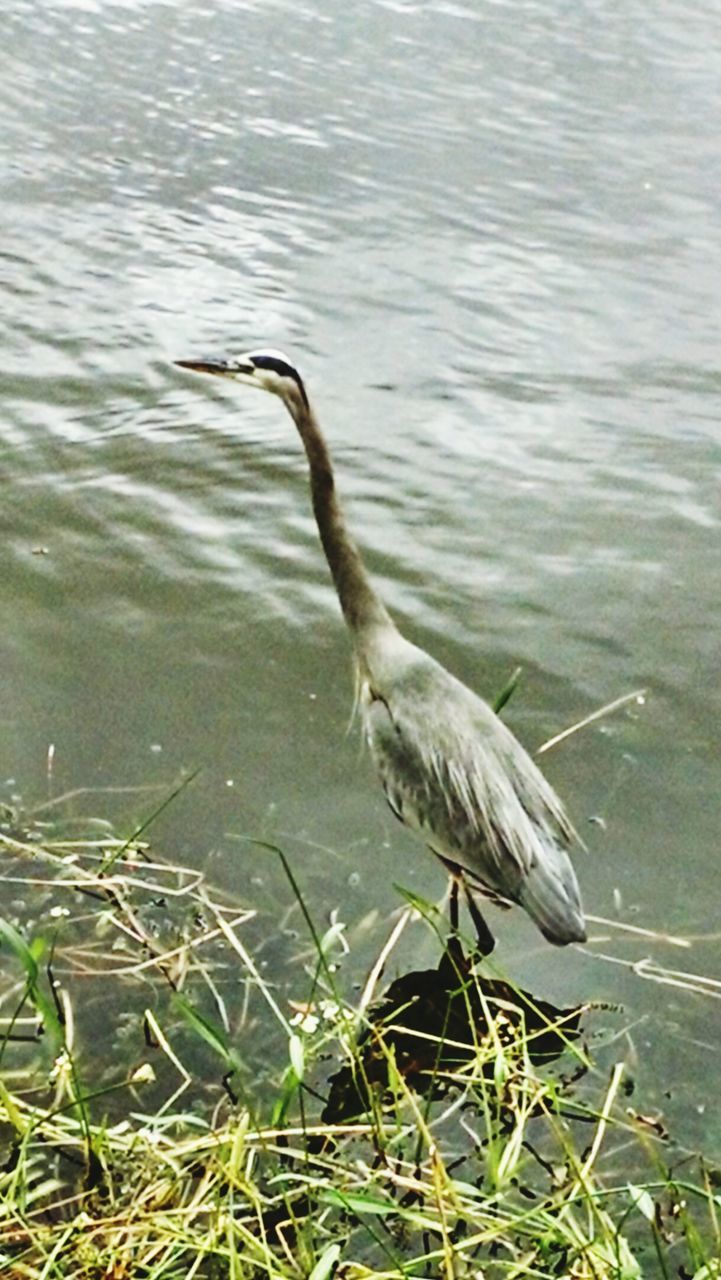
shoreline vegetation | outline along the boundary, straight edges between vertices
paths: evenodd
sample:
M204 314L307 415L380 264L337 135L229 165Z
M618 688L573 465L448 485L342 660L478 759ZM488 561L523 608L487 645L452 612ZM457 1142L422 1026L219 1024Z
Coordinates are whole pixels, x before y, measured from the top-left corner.
M105 823L76 816L83 795L59 798L28 817L9 809L0 812L0 870L5 904L0 924L0 1269L6 1280L178 1279L387 1280L397 1277L619 1280L653 1277L708 1280L721 1276L721 1172L668 1136L661 1116L645 1114L614 1034L591 1055L588 1042L602 1005L560 1009L517 988L463 939L450 937L438 908L401 890L382 948L357 989L347 990L353 955L345 925L334 915L322 931L282 850L263 846L283 867L298 929L287 961L264 950L262 920L252 908L213 888L204 874L165 862L147 842L148 821L123 840ZM416 931L431 931L436 966L395 975L399 943ZM654 980L687 984L692 977L660 969Z

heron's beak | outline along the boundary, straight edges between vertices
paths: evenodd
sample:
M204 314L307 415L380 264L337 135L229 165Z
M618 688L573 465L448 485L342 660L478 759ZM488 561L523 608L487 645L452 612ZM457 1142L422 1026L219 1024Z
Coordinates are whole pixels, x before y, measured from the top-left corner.
M197 372L227 377L236 377L240 375L251 376L255 373L254 366L249 363L231 359L207 359L205 360L179 360L173 361L177 366Z

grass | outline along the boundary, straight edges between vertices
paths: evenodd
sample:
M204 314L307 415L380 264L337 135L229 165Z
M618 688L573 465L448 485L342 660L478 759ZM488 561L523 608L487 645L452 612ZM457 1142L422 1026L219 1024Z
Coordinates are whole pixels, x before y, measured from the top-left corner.
M590 1006L561 1010L516 988L459 940L447 940L437 908L407 894L359 991L345 977L355 969L347 931L337 918L321 931L282 852L264 845L266 856L280 859L303 934L272 953L267 944L273 923L212 887L203 875L165 862L146 842L147 821L123 840L104 824L68 822L68 806L58 805L30 820L7 810L0 828L0 873L8 909L0 926L0 1144L0 1265L7 1280L241 1278L375 1280L405 1277L631 1280L643 1276L706 1280L721 1276L721 1176L668 1139L661 1120L631 1106L631 1081L609 1044L593 1062L585 1040L600 1012ZM383 991L380 984L404 941L430 931L438 954L436 967L399 974Z

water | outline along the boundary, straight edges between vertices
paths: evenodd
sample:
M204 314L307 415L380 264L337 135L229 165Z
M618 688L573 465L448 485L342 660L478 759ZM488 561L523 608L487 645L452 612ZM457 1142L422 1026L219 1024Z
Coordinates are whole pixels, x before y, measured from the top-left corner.
M304 462L290 422L267 397L182 374L171 360L263 344L285 348L302 367L330 440L350 517L381 589L406 633L489 697L519 663L526 673L507 718L529 747L628 689L647 687L648 705L593 727L547 757L545 766L591 847L577 862L588 911L695 939L687 950L594 927L587 955L550 950L517 911L500 920L503 964L554 997L621 1000L651 1089L678 1084L690 1134L701 1092L699 1133L718 1137L718 1113L704 1089L718 1046L716 1000L645 981L622 964L648 955L666 966L720 977L717 951L721 598L719 375L721 267L715 120L721 99L714 7L598 5L361 3L70 3L39 6L10 0L4 11L2 312L2 594L0 778L4 795L46 796L48 743L56 745L52 789L172 781L181 766L203 774L159 823L156 835L175 856L211 864L214 878L272 903L288 894L277 868L228 840L228 832L267 836L284 845L321 919L336 905L351 927L378 910L367 953L384 936L397 880L430 897L441 893L441 872L393 820L347 726L350 697L347 643L310 514Z

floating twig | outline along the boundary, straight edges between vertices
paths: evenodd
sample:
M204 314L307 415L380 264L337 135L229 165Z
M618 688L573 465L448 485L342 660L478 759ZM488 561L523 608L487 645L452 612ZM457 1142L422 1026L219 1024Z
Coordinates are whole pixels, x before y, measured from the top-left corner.
M645 699L646 689L638 689L630 693L622 696L605 705L552 737L542 744L535 753L538 756L543 754L578 731L620 709L624 706L634 701L641 705Z

